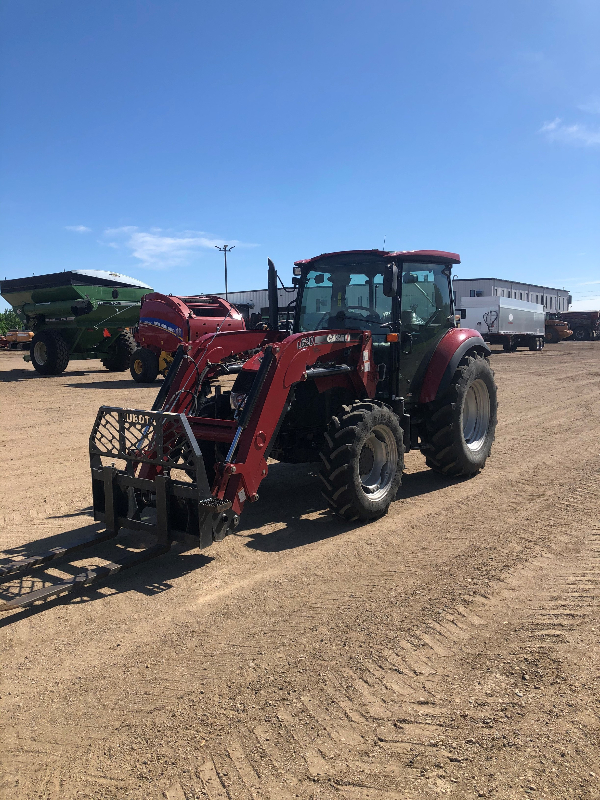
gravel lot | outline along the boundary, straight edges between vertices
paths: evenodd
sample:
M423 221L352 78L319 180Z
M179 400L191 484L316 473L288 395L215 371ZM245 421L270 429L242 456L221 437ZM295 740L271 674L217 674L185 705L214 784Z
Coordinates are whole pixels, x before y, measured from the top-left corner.
M247 508L235 535L201 553L176 547L166 556L111 579L103 588L77 600L5 614L0 620L0 797L7 800L94 798L250 800L299 798L359 800L430 798L600 798L600 342L549 344L542 353L493 354L500 399L498 435L487 468L472 480L447 482L427 469L420 453L409 453L403 485L387 517L365 527L343 524L327 512L316 479L307 466L274 465L261 490L261 501ZM47 549L99 528L91 519L87 439L100 404L149 408L158 389L136 386L127 374L108 374L97 361L74 362L63 376L42 378L16 353L0 352L0 563ZM117 546L107 544L77 560L3 588L2 599L116 555Z

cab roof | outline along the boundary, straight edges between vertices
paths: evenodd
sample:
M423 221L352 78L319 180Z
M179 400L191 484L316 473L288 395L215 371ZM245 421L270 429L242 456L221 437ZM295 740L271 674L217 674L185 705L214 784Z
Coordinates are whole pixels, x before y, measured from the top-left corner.
M301 260L294 262L295 267L315 264L332 259L344 263L360 263L383 260L393 258L407 262L456 264L461 262L458 254L444 251L430 250L400 251L387 251L375 249L369 250L358 250L340 251L322 254L309 259Z

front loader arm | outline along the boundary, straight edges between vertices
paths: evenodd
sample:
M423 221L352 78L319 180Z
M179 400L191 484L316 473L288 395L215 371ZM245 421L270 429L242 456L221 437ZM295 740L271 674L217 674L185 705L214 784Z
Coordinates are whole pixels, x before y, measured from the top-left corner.
M203 382L219 374L222 368L220 362L229 357L243 354L264 346L283 337L279 332L269 331L232 331L216 334L207 334L190 345L180 345L184 348L182 361L174 363L174 374L168 374L166 380L169 384L168 390L161 403L160 409L181 413L189 414L193 406L194 396L200 389Z
M231 502L235 514L240 514L247 500L256 501L259 485L268 473L267 458L290 403L290 393L294 385L308 378L308 372L326 357L351 347L355 350L354 367L350 372L359 396L374 396L376 378L371 368L371 333L358 331L354 334L326 331L308 335L295 334L280 342L274 342L265 348L262 361L228 455L213 489L213 496ZM348 367L340 364L340 371Z

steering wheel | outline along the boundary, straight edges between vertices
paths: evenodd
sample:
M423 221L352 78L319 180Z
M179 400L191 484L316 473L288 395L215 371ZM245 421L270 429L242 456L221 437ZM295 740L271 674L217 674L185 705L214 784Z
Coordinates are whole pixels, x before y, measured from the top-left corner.
M347 306L347 310L354 309L364 310L368 312L368 317L369 321L373 321L377 322L381 320L381 318L378 312L367 307L359 305L351 305Z
M321 317L317 323L315 330L320 330L322 329L322 325L325 321L326 319L330 317L330 313L331 312L327 311Z
M436 308L435 310L430 316L423 324L423 327L427 327L439 313L443 311L443 309Z

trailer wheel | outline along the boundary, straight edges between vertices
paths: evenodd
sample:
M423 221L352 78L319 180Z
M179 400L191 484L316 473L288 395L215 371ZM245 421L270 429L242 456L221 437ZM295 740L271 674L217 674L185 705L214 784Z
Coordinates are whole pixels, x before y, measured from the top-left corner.
M454 375L449 390L439 399L427 405L424 421L420 428L421 450L426 457L426 464L435 471L451 477L466 477L476 474L484 467L494 440L497 421L497 390L492 369L487 358L477 355L467 355L461 362Z
M105 368L110 371L120 372L124 371L129 367L131 358L136 349L137 345L131 333L124 331L117 338L109 353L102 359L102 363Z
M403 434L396 415L387 407L374 401L365 400L342 407L342 413L331 418L325 438L325 446L320 454L322 462L320 477L324 485L323 495L337 514L348 521L369 521L385 515L394 499L401 482L404 455Z
M44 330L35 334L31 342L30 350L31 354L31 362L38 373L45 375L57 375L63 372L66 368L69 362L69 348L67 343L58 331Z
M543 349L545 340L544 337L531 337L529 344L529 351L540 351Z
M135 350L130 358L130 370L132 377L136 382L143 383L151 383L156 380L159 370L159 360L157 355L149 349L141 347Z
M586 341L589 337L589 332L583 327L576 327L573 332L573 338L578 341Z

